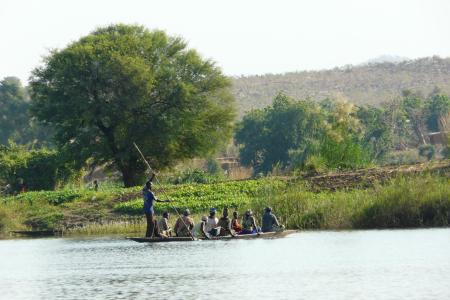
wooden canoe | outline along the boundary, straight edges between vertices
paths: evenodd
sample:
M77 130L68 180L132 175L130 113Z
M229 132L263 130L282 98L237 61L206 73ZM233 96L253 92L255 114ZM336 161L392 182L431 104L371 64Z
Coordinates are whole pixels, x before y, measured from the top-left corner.
M296 230L285 230L280 232L271 232L256 234L252 234L238 235L234 237L230 236L224 236L212 237L208 240L225 240L246 239L253 239L262 238L267 239L284 237L285 236L297 232ZM157 238L133 237L126 237L126 239L141 243L149 243L172 242L181 242L194 241L189 237L179 237ZM208 239L202 237L194 240L206 240Z

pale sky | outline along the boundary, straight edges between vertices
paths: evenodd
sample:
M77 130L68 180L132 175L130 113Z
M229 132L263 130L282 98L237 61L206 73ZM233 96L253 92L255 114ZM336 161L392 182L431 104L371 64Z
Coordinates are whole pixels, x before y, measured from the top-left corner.
M32 69L39 65L49 49L62 48L98 27L120 22L143 25L150 29L161 29L172 35L182 36L188 43L189 47L197 49L204 57L214 60L226 74L233 76L323 69L350 64L357 64L382 55L395 55L413 58L436 55L450 57L450 0L376 0L370 1L322 0L296 1L280 0L276 1L254 0L163 0L154 1L136 0L119 1L113 0L0 0L0 78L7 76L16 76L26 82Z

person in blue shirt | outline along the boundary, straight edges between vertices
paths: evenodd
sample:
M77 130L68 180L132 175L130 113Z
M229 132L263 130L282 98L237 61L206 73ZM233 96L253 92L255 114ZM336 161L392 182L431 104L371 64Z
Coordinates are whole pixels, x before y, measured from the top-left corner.
M152 190L152 181L156 175L152 173L152 176L149 181L146 182L145 186L142 191L144 203L144 211L147 221L146 237L152 238L154 236L161 237L155 217L154 208L154 202L170 202L170 200L158 200Z
M262 217L262 232L267 232L282 231L284 228L284 226L279 224L279 223L276 216L272 213L272 208L270 207L266 207L264 211L264 213Z

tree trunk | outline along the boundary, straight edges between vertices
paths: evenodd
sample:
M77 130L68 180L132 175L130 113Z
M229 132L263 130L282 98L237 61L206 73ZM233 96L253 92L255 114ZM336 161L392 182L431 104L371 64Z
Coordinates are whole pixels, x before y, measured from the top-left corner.
M136 173L138 173L136 169L130 166L122 166L120 169L122 176L123 182L125 187L132 187L136 186L140 184L139 179L139 175Z

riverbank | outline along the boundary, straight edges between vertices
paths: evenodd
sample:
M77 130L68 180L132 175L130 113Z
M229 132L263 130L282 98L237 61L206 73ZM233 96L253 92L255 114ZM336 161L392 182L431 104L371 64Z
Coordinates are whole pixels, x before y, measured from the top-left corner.
M291 229L342 229L387 228L444 227L450 225L450 179L446 176L434 174L416 174L412 176L399 176L380 183L373 183L371 187L363 189L343 189L335 191L312 189L308 180L277 178L265 178L257 180L236 181L208 184L167 185L156 189L156 193L161 199L168 198L175 200L174 204L179 211L188 208L193 212L194 219L198 220L211 207L221 208L226 207L237 208L241 213L250 207L259 220L265 206L272 206L280 221ZM0 198L0 231L3 236L8 236L11 230L58 230L66 234L144 233L145 221L142 215L142 201L139 187L125 189L121 188L110 188L96 192L91 190L71 190L47 192L29 192L14 197ZM175 214L170 204L157 203L157 213L167 210L172 213L171 221L175 222Z

